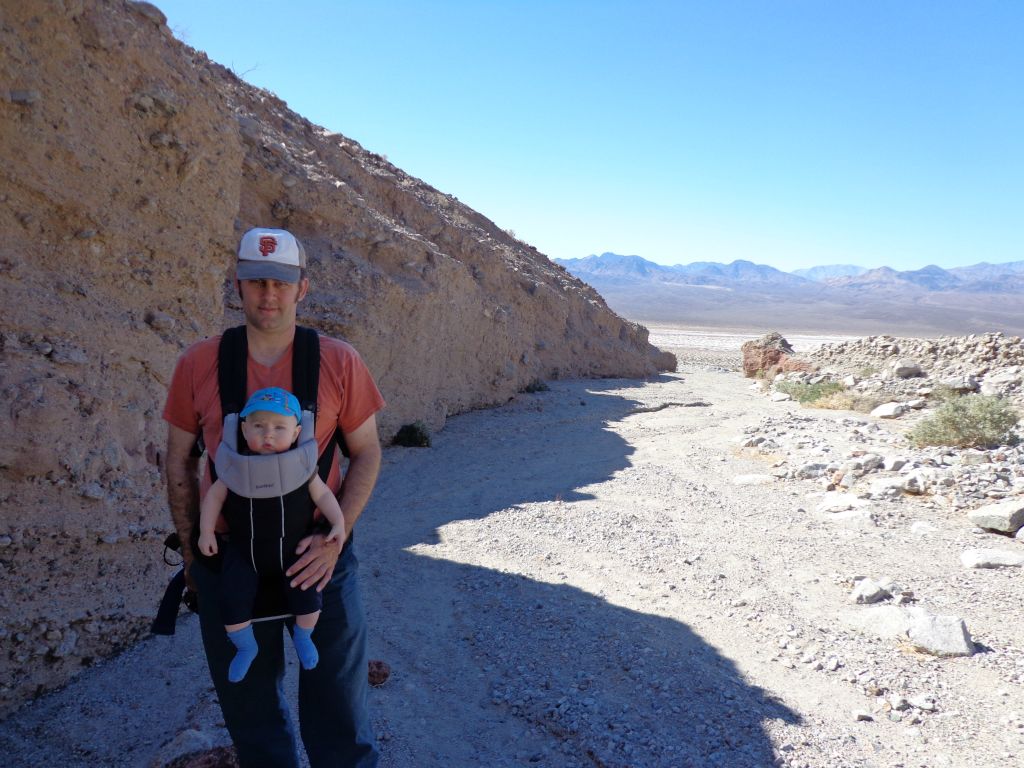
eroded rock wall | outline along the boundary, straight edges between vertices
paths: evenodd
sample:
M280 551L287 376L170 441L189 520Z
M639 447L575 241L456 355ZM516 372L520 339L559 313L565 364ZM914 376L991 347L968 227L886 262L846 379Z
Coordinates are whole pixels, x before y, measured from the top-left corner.
M675 364L648 345L646 330L614 315L595 292L461 203L414 179L342 136L328 133L173 39L156 7L117 0L25 0L0 6L0 290L0 427L10 437L0 450L0 715L145 634L169 570L160 560L161 542L169 527L161 475L165 429L160 417L167 379L182 348L239 320L230 275L239 232L255 224L288 227L304 239L311 262L312 293L302 309L304 322L354 342L373 369L390 404L380 423L385 440L402 424L419 418L436 429L454 412L505 401L532 379L559 376L642 376Z

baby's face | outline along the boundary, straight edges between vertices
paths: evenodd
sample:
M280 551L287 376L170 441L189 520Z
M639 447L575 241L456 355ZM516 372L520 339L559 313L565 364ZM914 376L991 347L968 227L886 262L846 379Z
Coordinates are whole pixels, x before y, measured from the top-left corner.
M295 417L287 416L269 411L255 411L248 415L241 425L242 432L249 448L255 454L269 454L278 453L288 450L299 434L300 428Z

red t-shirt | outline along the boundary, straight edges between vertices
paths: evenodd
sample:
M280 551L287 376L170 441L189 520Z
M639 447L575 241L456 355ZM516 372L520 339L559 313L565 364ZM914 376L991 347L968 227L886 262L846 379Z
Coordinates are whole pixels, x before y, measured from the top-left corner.
M321 357L318 405L315 433L320 454L324 451L336 427L349 434L386 405L368 369L354 348L345 342L319 335ZM202 434L210 459L214 459L221 440L223 423L217 375L220 335L192 344L179 359L170 383L163 418L169 423L192 434ZM260 389L277 386L292 392L292 346L273 366L264 366L249 357L247 363L247 397ZM341 477L338 462L334 461L327 485L336 493L340 488ZM205 473L201 487L203 495L210 484L209 473Z

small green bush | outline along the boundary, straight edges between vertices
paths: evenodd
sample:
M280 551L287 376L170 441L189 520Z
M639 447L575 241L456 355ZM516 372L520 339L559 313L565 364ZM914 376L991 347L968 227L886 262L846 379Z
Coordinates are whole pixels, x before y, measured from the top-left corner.
M963 394L949 386L942 384L936 384L931 390L928 396L929 398L938 402L943 403L960 398Z
M1019 416L1004 397L970 394L945 400L933 415L922 420L908 434L908 438L917 446L939 446L989 448L1005 445L1015 445L1019 439L1014 432Z
M789 381L782 381L775 385L776 390L790 395L793 399L802 404L811 404L835 393L845 390L845 386L838 382L825 381L813 384Z
M535 378L522 388L521 392L528 393L534 393L538 392L549 391L550 387L546 382L539 378Z
M413 422L415 423L403 425L393 439L391 444L395 445L409 447L430 447L431 441L429 431L422 421Z
M850 410L869 414L874 408L887 401L876 396L844 390L835 392L808 403L809 407L822 409L843 410Z

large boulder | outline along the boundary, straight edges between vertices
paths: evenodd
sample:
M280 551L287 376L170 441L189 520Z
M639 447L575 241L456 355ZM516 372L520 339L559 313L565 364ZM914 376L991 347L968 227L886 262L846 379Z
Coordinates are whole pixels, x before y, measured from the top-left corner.
M1014 534L1024 526L1024 496L1017 496L968 511L968 517L972 523L981 528L1008 534Z
M811 366L801 361L797 361L792 358L793 348L785 338L777 332L771 332L756 340L747 341L741 346L744 375L749 378L769 376L779 372L802 370L810 370ZM786 361L790 361L790 367L786 368Z

